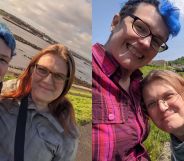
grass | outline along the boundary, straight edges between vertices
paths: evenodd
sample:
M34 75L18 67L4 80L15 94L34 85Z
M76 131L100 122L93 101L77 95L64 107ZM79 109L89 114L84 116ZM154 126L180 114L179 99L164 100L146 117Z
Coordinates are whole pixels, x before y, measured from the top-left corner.
M74 107L76 115L77 122L81 125L83 125L87 123L91 122L92 116L92 93L88 91L83 90L75 89L72 88L69 92L68 97L69 99L72 103Z
M164 70L173 70L173 67L169 66L161 66L147 65L149 66L145 66L141 68L142 73L143 71L144 76L148 74L150 71L155 70L159 70L157 69Z
M169 141L170 140L169 138L169 134L166 133L157 128L150 120L150 133L148 137L144 143L145 146L147 150L152 161L158 161L158 160L160 157L163 149L164 143Z
M6 74L3 80L4 81L15 79L17 78L13 75L11 74Z

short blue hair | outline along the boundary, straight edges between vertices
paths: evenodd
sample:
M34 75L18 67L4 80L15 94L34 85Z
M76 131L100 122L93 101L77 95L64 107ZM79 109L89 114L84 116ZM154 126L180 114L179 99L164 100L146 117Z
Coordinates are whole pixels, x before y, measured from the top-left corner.
M11 57L15 55L16 55L15 49L16 47L16 43L15 39L13 35L9 29L5 24L0 22L0 38L3 39L6 44L11 50Z
M167 24L169 31L169 32L173 37L177 35L179 32L181 27L179 19L180 13L179 14L179 9L174 6L169 0L160 0L159 11L160 13L164 19L166 24Z
M180 22L179 16L180 16L179 8L178 8L172 3L168 0L129 0L123 4L123 6L120 11L120 15L121 15L123 19L127 12L130 13L134 13L137 7L140 3L146 3L154 5L157 9L160 14L163 18L167 26L169 31L169 35L172 35L172 37L176 36L179 32L181 27Z

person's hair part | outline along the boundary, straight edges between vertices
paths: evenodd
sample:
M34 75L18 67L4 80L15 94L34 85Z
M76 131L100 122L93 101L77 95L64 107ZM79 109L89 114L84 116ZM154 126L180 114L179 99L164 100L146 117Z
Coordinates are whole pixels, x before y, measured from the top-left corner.
M121 17L121 19L124 19L127 15L127 13L129 13L133 14L135 11L137 7L140 3L147 3L152 5L155 6L158 12L163 18L163 19L167 26L169 31L169 35L176 36L179 32L181 27L179 17L179 9L173 4L168 0L133 0L128 0L123 6L120 11L119 13Z
M11 50L11 57L15 55L16 55L15 49L16 47L16 43L15 39L13 35L9 29L4 23L0 23L0 37L6 44Z
M68 69L67 76L69 79L65 81L65 84L62 92L60 96L56 99L49 103L49 109L53 116L55 116L64 129L67 134L71 134L74 138L77 134L75 130L76 124L74 112L74 108L70 102L65 96L68 92L73 82L75 74L75 65L73 57L71 53L68 49L68 48L63 45L59 44L54 44L56 45L51 45L47 47L48 48L42 50L37 54L33 57L28 66L18 79L18 86L16 90L6 93L2 96L5 98L11 98L20 100L22 98L31 93L31 81L32 73L34 69L35 66L41 57L47 54L51 54L59 56L60 58L64 60L67 64ZM71 129L70 125L71 127L72 125L73 129Z

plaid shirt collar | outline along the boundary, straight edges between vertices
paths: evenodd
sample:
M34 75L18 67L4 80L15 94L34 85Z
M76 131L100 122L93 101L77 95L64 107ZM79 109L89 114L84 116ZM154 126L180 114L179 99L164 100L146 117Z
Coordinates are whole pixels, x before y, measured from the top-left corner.
M97 62L97 63L101 69L105 74L106 75L109 77L113 74L114 74L117 69L118 69L119 65L116 61L112 56L111 54L107 53L103 47L104 46L98 43L97 43L93 46L92 51L94 53L93 55L95 58ZM96 54L96 53L100 53L101 54Z

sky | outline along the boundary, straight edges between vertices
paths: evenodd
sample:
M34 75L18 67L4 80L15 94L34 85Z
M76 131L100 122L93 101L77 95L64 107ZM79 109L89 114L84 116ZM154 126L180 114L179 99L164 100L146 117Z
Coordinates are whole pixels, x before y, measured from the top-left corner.
M118 13L122 5L125 1L126 0L93 0L92 3L92 44L98 42L102 44L106 43L107 40L110 34L110 27L113 16L117 13ZM167 43L167 44L169 48L168 50L161 53L158 53L154 60L174 60L180 57L184 56L184 0L172 0L172 2L176 4L181 10L180 23L181 21L181 28L180 33L176 36L178 37L170 38Z
M28 0L0 0L0 8L8 12L12 13L16 16L24 20L30 24L48 35L55 40L67 46L75 52L84 57L90 60L91 59L92 31L91 26L92 28L92 13L91 0L32 0L34 1Z

